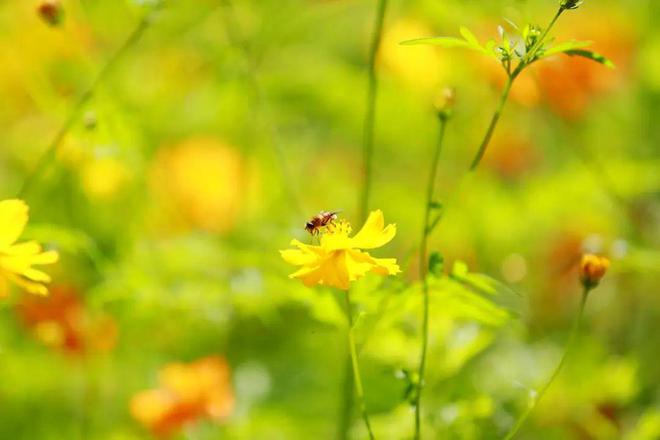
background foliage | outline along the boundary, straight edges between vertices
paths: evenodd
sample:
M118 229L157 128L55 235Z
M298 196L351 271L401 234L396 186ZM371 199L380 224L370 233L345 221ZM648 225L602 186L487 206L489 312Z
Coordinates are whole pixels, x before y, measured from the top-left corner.
M94 91L53 159L22 196L31 205L31 225L25 237L39 239L62 252L62 261L52 271L55 291L76 297L87 324L72 331L83 341L67 344L28 315L31 300L18 290L1 304L0 322L0 438L22 439L80 438L125 439L150 437L130 415L129 402L138 391L157 386L157 372L166 363L224 355L230 366L236 403L232 416L222 424L200 421L181 430L180 438L292 439L336 438L345 355L344 315L334 292L309 289L285 277L291 269L277 255L293 236L308 241L301 225L319 210L341 208L345 217L357 223L367 50L375 2L348 0L171 1L152 14L145 30ZM657 117L660 104L660 34L655 22L660 5L652 0L590 1L561 19L552 33L560 39L586 39L618 66L613 71L586 60L557 56L526 71L516 84L501 123L478 173L462 179L494 108L504 78L496 61L456 49L399 46L400 41L426 36L455 35L466 24L484 42L504 20L544 23L556 9L556 1L392 0L378 61L379 84L372 201L399 230L386 255L398 257L404 271L399 279L365 279L354 294L362 310L357 327L368 406L381 439L409 437L412 425L405 372L414 370L419 353L419 293L416 256L424 206L423 181L438 127L431 102L443 86L455 86L457 99L440 164L438 198L450 201L430 245L444 256L444 270L432 279L431 332L424 424L428 438L499 439L555 365L580 297L575 265L584 250L607 254L613 261L611 271L590 299L579 349L519 437L531 439L652 439L660 437L659 363L660 184ZM39 19L31 0L0 3L0 199L15 197L80 96L154 3L146 1L66 1L64 23L52 28ZM356 420L351 436L362 439L363 429Z

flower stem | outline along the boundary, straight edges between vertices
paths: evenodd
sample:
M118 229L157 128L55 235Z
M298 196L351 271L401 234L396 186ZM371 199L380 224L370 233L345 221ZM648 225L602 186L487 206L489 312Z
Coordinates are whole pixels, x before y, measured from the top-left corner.
M361 223L365 221L368 214L372 180L372 167L374 143L375 119L375 113L377 94L376 56L381 43L384 20L387 8L387 0L378 0L368 58L368 84L366 100L366 111L363 126L362 153L362 189L359 201L359 210ZM342 385L342 407L340 413L338 438L342 440L347 438L353 406L353 384L354 380L351 374L351 365L355 363L351 354L346 362L347 364Z
M470 171L474 171L481 161L489 144L500 117L508 98L514 80L515 78L514 73L508 77L503 90L497 107L493 115L486 133L481 143L477 153L470 166Z
M47 168L54 158L63 140L79 117L84 107L94 95L98 87L105 79L125 53L139 41L152 21L151 13L147 13L139 22L123 43L101 69L92 83L83 93L74 105L65 121L56 134L47 148L38 160L36 166L28 175L18 193L18 198L23 198L29 191L38 178Z
M371 440L375 440L369 419L364 398L364 391L362 383L357 352L353 330L353 321L350 296L350 291L345 291L346 305L346 310L348 325L348 341L352 367L353 377L355 384L355 388L357 395L358 401L364 422Z
M427 188L425 203L425 211L422 236L420 244L420 279L422 283L423 298L422 344L418 374L418 387L414 402L415 414L415 433L414 438L419 439L421 435L421 396L424 385L424 379L428 341L429 301L429 292L427 275L428 273L428 263L427 258L428 239L431 232L430 228L431 220L432 205L436 183L438 164L447 120L446 116L439 116L440 125L437 143L432 158Z
M500 117L508 98L513 83L521 72L534 61L534 57L543 44L548 34L564 10L561 7L554 16L540 37L522 59L512 73L507 72L508 76L498 104L485 135L479 147L478 151L471 164L470 171L474 171L481 161L489 144Z
M360 202L360 206L361 220L365 220L367 216L372 182L372 164L374 144L375 118L375 113L377 93L376 57L381 43L383 26L387 5L387 0L376 0L378 1L376 14L370 48L368 62L368 86L366 102L366 111L364 121L362 149L363 155L363 189Z
M578 312L562 355L559 362L548 380L540 390L537 395L530 403L525 411L520 415L515 423L504 438L504 440L512 440L519 430L524 424L537 405L556 378L561 370L566 360L568 354L573 350L573 346L579 334L585 306L590 289L585 287L583 291Z

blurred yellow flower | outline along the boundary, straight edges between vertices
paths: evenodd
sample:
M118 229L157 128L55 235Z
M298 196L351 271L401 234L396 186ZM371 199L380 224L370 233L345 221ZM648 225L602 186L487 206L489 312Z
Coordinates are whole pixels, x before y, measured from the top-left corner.
M27 291L34 294L47 295L49 291L44 284L50 282L50 277L45 273L32 267L32 265L54 264L58 259L58 254L54 251L43 252L40 244L34 241L20 243L16 242L26 226L28 219L28 207L22 200L12 199L0 201L0 297L6 296L8 291L7 280L12 281Z
M162 207L172 213L167 216L171 221L178 217L182 222L184 227L195 227L209 231L222 233L231 230L238 220L242 205L246 182L243 159L237 150L218 140L208 137L197 137L186 140L171 148L166 148L160 151L154 165L151 178L152 186Z
M360 231L354 237L348 237L352 229L347 222L342 221L329 225L326 231L321 237L319 246L307 245L297 240L292 240L291 245L299 248L280 251L283 259L290 264L303 267L288 276L291 278L299 278L306 286L312 286L318 284L331 286L344 290L348 289L351 281L355 281L370 272L385 276L398 274L400 270L395 258L375 258L359 249L372 249L380 247L391 241L396 233L396 227L393 223L385 227L382 211L378 210L371 212L366 222Z
M172 434L183 426L206 417L218 421L222 421L231 415L234 407L234 396L230 382L230 369L225 359L218 356L209 356L188 364L172 363L161 369L159 376L161 387L143 391L134 396L130 404L130 411L134 418L151 430L155 435L165 437Z
M112 158L106 158L98 160L92 160L85 164L81 172L81 180L82 186L85 192L90 198L104 200L110 199L121 190L124 184L129 178L129 172L126 166L121 162Z
M439 84L444 83L451 66L442 60L437 50L431 46L420 46L410 47L399 45L403 41L419 37L435 35L433 31L425 23L412 19L403 19L394 23L385 30L378 57L379 64L394 75L401 79L408 86L423 93L429 93L435 90Z

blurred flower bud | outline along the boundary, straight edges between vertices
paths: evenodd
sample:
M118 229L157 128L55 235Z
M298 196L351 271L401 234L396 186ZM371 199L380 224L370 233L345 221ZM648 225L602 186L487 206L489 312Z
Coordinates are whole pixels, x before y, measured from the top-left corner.
M39 15L48 25L53 26L58 26L62 24L64 17L64 10L59 0L42 0L38 6L37 11Z
M434 106L440 118L445 119L449 118L452 115L455 102L455 90L450 87L446 87L434 98Z
M591 289L597 286L609 267L610 262L607 258L598 256L593 254L584 254L580 264L580 281L586 289Z
M565 10L566 9L576 9L580 6L582 5L583 1L581 0L560 0L560 8Z

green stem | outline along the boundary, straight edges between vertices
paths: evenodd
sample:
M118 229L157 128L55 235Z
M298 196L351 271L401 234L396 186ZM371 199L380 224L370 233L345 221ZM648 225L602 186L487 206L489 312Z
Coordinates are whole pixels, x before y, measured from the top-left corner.
M233 2L229 0L221 0L219 4L224 8L223 18L227 36L231 44L240 50L247 64L244 73L244 78L250 90L255 109L255 119L261 122L262 129L264 130L274 154L280 173L285 192L299 216L305 215L305 210L292 173L287 160L286 153L280 141L277 129L269 117L268 99L258 78L257 63L250 47L245 38L244 33L237 18Z
M561 7L554 16L549 24L539 38L526 54L511 74L507 72L508 76L497 107L484 137L479 147L478 151L471 164L470 171L474 171L481 161L489 144L500 117L508 98L512 86L514 81L525 68L534 61L534 57L536 53L542 46L548 34L564 10Z
M493 115L486 133L480 145L477 153L470 166L470 171L474 171L481 161L489 144L507 100L516 74L517 69L512 75L508 77L503 90L497 107Z
M372 167L374 144L375 114L377 91L376 57L381 43L384 20L387 8L387 0L378 0L368 58L368 86L366 100L366 111L363 125L362 156L362 189L359 201L360 220L364 223L368 214L372 180ZM353 384L354 380L349 367L345 370L342 388L342 405L339 422L339 439L347 439L353 405ZM347 365L352 365L352 355L347 361Z
M353 377L355 384L355 388L357 395L359 404L363 419L371 440L376 440L372 430L364 398L364 391L362 383L357 352L353 330L353 321L351 308L350 291L345 291L346 305L346 311L348 323L348 341L352 367Z
M440 125L437 143L432 158L427 188L425 203L425 211L422 236L420 244L420 279L422 283L423 298L422 344L418 374L418 388L416 393L414 402L415 414L415 432L414 439L419 439L421 435L421 396L424 385L424 380L429 333L428 327L429 315L429 298L427 248L428 250L428 239L431 232L430 227L431 219L432 205L436 183L438 164L447 121L446 116L440 115Z
M363 149L363 188L360 204L361 221L367 218L371 189L373 149L374 149L375 113L377 94L376 58L381 42L384 19L387 6L387 0L378 0L377 8L369 54L368 63L368 86L366 102L366 111L364 121L362 151Z
M37 179L47 168L54 158L63 140L79 117L84 107L93 96L97 88L105 79L125 53L140 40L152 20L150 12L144 16L122 44L101 69L92 83L83 93L73 107L65 121L56 134L47 148L38 160L36 165L32 172L27 176L18 194L18 198L23 198L29 191Z
M353 399L354 394L353 391L354 384L352 371L353 371L352 357L349 353L345 358L342 386L342 393L343 399L339 414L338 431L337 439L342 440L347 440L352 417Z
M526 410L520 416L504 438L504 440L512 440L517 433L524 424L537 405L556 378L564 365L568 354L572 351L574 344L579 334L585 306L590 289L585 287L583 291L581 300L577 316L575 320L563 353L558 364L548 380L540 390L537 395L530 403Z

